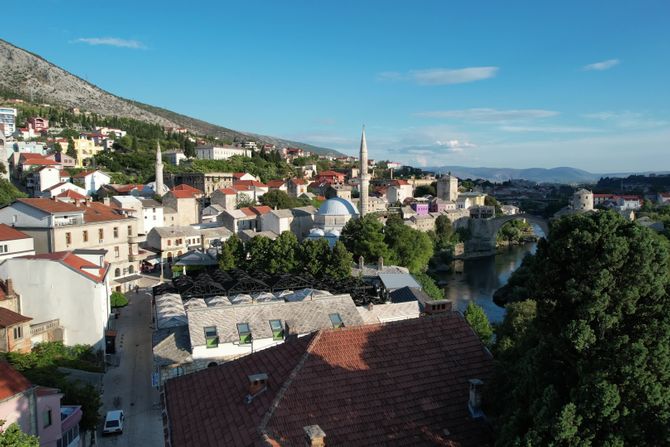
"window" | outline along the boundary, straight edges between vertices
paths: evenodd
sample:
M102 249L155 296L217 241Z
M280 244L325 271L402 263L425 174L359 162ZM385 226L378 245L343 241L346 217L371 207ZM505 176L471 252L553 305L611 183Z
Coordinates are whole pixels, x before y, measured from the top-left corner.
M103 242L104 236L104 228L103 230L102 228L98 230L99 240L99 242Z
M172 241L168 239L167 241L167 245L170 246L172 245Z
M0 253L7 253L8 251L8 245L0 245Z
M240 344L250 344L252 340L252 336L250 328L248 323L238 323L237 328L239 336L239 340Z
M219 341L216 327L205 327L204 330L206 345L207 348L214 348L218 347L218 341Z
M340 328L344 327L344 324L342 319L339 313L333 313L335 314L330 314L329 317L333 326L333 328Z
M72 240L71 234L70 232L66 232L65 236L66 244L69 245L71 244Z
M51 426L52 422L52 414L51 409L48 409L43 412L43 428L45 428Z
M83 242L88 242L88 232L89 231L85 230L83 232Z
M118 238L119 236L119 228L117 227L113 227L113 234L114 238Z
M17 340L22 338L23 336L22 326L18 326L13 329L13 331L14 339Z
M115 275L113 276L118 277L121 275L121 271L120 268L116 268L115 271Z
M115 246L114 249L114 253L116 258L119 258L120 256L120 251L118 246Z
M127 226L127 230L128 236L132 236L132 226L128 225L130 226Z
M281 320L270 320L270 325L272 332L273 336L273 340L283 340L284 336L284 332L283 327Z

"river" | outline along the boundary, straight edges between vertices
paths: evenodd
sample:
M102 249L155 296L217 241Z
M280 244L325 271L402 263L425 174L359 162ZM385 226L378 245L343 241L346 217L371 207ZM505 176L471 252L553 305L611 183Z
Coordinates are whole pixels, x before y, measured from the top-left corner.
M487 316L492 323L501 322L505 314L505 309L493 303L493 295L495 291L507 283L511 275L521 264L525 256L529 253L535 253L537 243L526 243L526 244L507 247L499 249L496 255L462 261L464 265L462 274L453 272L441 274L437 277L439 281L444 282L447 299L451 300L457 310L464 311L471 300L483 308ZM533 225L536 234L543 236L542 230Z

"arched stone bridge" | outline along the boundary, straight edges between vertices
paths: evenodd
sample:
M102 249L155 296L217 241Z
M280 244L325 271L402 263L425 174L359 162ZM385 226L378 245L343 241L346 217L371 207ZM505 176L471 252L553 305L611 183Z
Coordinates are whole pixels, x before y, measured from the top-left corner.
M549 233L549 226L547 220L541 217L524 213L524 214L509 215L488 219L470 219L469 224L470 238L465 245L465 251L466 255L470 255L478 253L490 253L496 249L496 241L497 233L505 223L515 220L524 220L531 224L536 224L543 232L545 238Z

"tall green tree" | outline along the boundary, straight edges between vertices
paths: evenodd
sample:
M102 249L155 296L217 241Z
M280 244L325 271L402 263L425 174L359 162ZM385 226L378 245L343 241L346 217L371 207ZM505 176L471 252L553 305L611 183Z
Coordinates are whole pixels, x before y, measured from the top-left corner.
M3 429L5 421L0 420L0 447L40 447L39 438L22 432L18 424L14 423L10 424Z
M351 276L351 270L353 262L353 256L346 248L342 242L337 241L329 254L328 261L325 268L325 275L330 278L337 279L344 279Z
M249 255L248 266L249 270L269 271L270 267L272 249L273 241L264 236L254 236L246 245L247 251Z
M493 339L493 329L482 307L476 304L472 301L470 301L464 313L464 317L465 319L480 339L486 346L490 346Z
M451 249L456 241L457 237L453 229L452 223L446 215L439 215L435 221L435 250L447 250Z
M391 253L384 239L383 225L376 216L369 214L362 218L349 220L342 230L340 239L356 260L362 255L367 262L376 262L380 256L385 259L389 259Z
M670 256L667 243L650 231L611 212L599 212L566 217L553 224L548 241L542 239L523 286L536 303L535 314L526 302L512 305L525 312L508 312L494 351L498 364L495 379L490 389L491 410L497 421L497 443L501 445L612 446L635 445L670 445Z
M301 264L302 270L317 278L321 278L324 276L326 269L326 265L329 261L330 253L330 248L327 239L318 239L314 240L306 239L300 245L299 259L301 260Z
M218 257L218 265L220 269L224 271L234 269L236 266L236 257L232 249L230 244L224 242L221 244L220 251Z
M406 267L413 272L424 271L434 252L433 247L433 243L428 235L424 232L412 228L406 225L399 219L389 219L386 226L384 239L392 256L390 257L389 262Z
M67 155L75 159L77 158L77 152L75 148L75 144L73 138L69 136L68 140L68 144L66 154Z
M294 198L289 196L286 192L279 190L273 190L266 193L261 196L260 201L262 204L270 207L274 209L286 209L300 206L301 204Z
M298 271L299 262L297 258L299 251L299 244L295 235L289 231L284 231L276 240L272 241L269 251L268 267L267 270L270 273L286 273Z

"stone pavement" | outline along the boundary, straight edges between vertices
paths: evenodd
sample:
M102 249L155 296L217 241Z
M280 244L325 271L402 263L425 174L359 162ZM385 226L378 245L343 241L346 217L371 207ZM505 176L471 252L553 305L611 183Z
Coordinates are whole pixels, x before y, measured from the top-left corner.
M101 437L101 427L98 431L97 445L125 447L146 446L164 446L162 425L158 391L151 386L152 362L152 330L151 287L158 282L152 278L144 277L140 281L142 287L137 294L130 292L126 294L129 300L129 305L121 310L119 318L115 320L117 333L117 347L118 366L110 366L104 376L101 414L103 418L107 411L121 408L125 414L124 432L120 435Z

